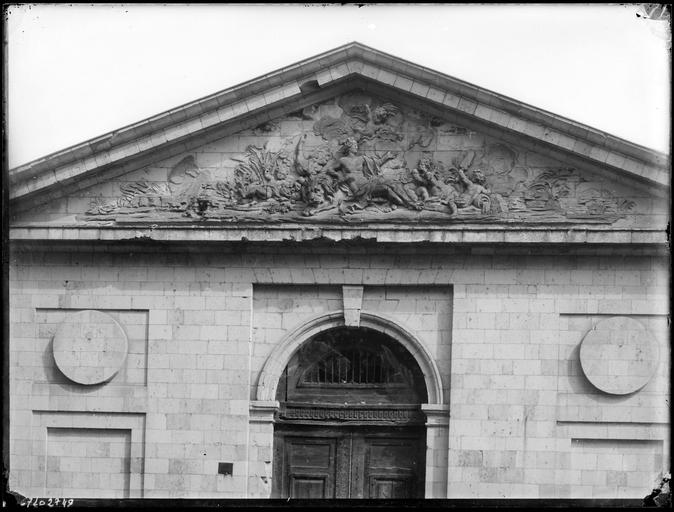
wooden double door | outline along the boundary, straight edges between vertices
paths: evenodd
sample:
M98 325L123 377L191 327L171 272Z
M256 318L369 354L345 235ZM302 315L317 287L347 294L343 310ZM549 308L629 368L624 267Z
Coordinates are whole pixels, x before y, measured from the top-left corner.
M397 499L423 498L425 465L425 427L345 426L320 426L277 425L275 432L274 474L273 497L285 498L326 499L334 498Z

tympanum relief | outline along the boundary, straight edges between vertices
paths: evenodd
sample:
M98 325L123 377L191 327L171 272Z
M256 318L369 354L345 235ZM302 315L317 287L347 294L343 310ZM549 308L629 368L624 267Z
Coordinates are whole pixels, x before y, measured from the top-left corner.
M185 222L204 221L229 222L413 222L442 223L465 222L527 223L614 222L635 206L631 201L618 198L601 183L590 181L572 168L532 166L512 147L496 141L489 141L464 128L415 110L357 91L240 133L262 142L250 145L220 168L200 167L199 153L184 156L171 169L165 182L137 181L120 184L120 197L113 201L96 199L84 218L88 220L111 221ZM283 123L297 128L291 133L281 128Z

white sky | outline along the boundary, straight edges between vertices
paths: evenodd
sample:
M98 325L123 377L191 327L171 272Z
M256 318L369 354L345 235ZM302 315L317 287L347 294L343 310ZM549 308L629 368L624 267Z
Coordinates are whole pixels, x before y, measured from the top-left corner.
M669 23L637 18L638 5L425 5L321 6L139 5L28 5L12 7L7 10L8 154L10 168L229 87L341 45L355 41L660 151L669 151L670 98Z

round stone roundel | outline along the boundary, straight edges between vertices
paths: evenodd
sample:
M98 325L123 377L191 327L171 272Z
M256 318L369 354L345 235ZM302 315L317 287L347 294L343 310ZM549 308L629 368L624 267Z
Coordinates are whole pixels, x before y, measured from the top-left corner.
M68 316L58 328L55 334L53 344L53 351L56 364L62 373L71 380L80 384L90 385L102 383L112 378L120 369L126 357L128 348L128 341L124 331L117 321L108 314L98 311L86 310L74 313Z
M657 342L646 328L634 318L616 316L600 321L584 336L580 349L580 360L583 371L590 382L598 389L610 394L623 395L635 392L647 384L656 371L659 360L659 348Z

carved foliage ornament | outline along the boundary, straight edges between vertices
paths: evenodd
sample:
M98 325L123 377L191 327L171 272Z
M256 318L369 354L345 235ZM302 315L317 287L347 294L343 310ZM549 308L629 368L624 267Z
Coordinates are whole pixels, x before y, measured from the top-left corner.
M166 182L136 181L120 185L120 196L112 201L96 200L83 218L87 220L174 222L188 221L241 222L303 221L308 222L473 222L528 223L615 222L633 208L634 202L617 198L600 184L589 182L574 169L529 167L521 165L519 155L511 148L501 143L475 146L472 132L439 119L357 91L241 133L258 138L262 143L248 145L243 153L233 158L235 167L212 170L199 167L196 155L187 155L170 168ZM282 139L280 135L283 122L299 127L294 135Z

